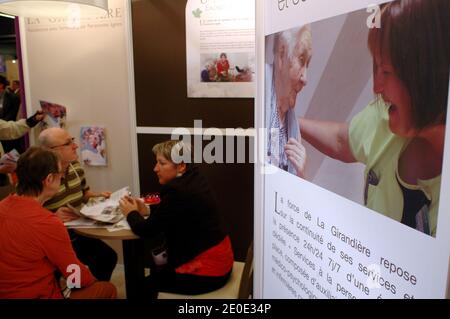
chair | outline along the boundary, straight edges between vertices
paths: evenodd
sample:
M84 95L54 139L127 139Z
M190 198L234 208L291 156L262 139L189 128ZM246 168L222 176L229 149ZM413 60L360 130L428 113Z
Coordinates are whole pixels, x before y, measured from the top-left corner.
M248 249L245 263L234 261L232 272L230 277L226 284L221 288L208 293L193 295L187 295L163 292L158 293L158 299L248 299L252 295L253 283L253 241Z
M246 263L245 263L240 284L238 298L241 299L252 299L253 293L253 273L254 267L253 258L254 254L253 249L253 240L248 249L246 257Z

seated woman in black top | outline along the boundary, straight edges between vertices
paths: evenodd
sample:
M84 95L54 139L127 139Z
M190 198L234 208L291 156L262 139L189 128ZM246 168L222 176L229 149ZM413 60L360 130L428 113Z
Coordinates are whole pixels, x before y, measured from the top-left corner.
M166 253L163 248L153 254L154 263L160 267L153 267L150 276L146 278L144 296L150 293L153 298L157 297L158 291L170 292L184 294L200 294L215 290L223 286L230 276L234 258L230 240L223 227L215 198L206 180L200 173L197 167L191 165L191 147L185 143L178 141L166 141L152 147L157 161L154 170L162 186L161 193L161 203L151 213L147 220L142 217L147 211L146 206L140 200L129 197L121 199L120 206L130 225L133 232L141 237L155 239L162 235L165 240Z

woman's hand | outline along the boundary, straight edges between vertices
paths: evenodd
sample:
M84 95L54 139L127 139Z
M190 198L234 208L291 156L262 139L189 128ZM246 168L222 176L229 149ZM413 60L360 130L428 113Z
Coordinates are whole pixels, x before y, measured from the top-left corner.
M140 212L139 209L139 205L136 199L133 198L129 196L125 196L119 200L119 206L124 216L127 217L129 213L133 211L137 211Z
M296 170L298 176L304 178L305 169L306 163L306 152L305 148L302 143L294 138L290 138L285 146L285 152L289 161L291 162Z
M138 198L137 197L136 202L138 206L138 212L144 217L149 215L150 213L150 208L145 205L144 201Z
M150 214L150 210L141 199L137 198L133 198L130 196L125 196L121 199L124 199L130 202L134 202L137 206L137 209L136 209L140 214L140 215L144 217L149 215Z

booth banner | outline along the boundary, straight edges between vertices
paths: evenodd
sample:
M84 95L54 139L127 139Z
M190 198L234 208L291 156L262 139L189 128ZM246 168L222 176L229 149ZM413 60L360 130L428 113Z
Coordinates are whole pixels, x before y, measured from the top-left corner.
M449 6L443 7L447 0L378 1L344 0L339 2L326 0L304 1L277 1L265 0L264 5L264 32L258 32L261 43L265 43L264 56L258 57L258 70L264 69L264 80L258 83L258 92L263 92L256 109L262 134L258 147L264 152L261 176L264 186L256 196L262 203L263 217L259 226L263 240L260 247L263 262L255 296L263 298L351 299L356 298L448 298L450 243L450 199L447 193L450 186L450 135L445 126L448 104L448 57L434 60L418 82L408 81L412 76L399 75L401 67L407 75L422 63L411 55L409 60L387 59L385 45L389 44L389 53L393 56L404 49L409 35L401 35L401 39L389 39L400 34L385 29L395 26L394 19L403 19L402 24L415 23L417 37L423 39L432 38L432 45L426 46L430 56L437 57L449 35L437 15L448 16ZM419 120L413 120L412 112L418 112L420 118L425 112L417 102L420 96L440 96L423 130L417 129ZM418 17L440 31L431 32L410 18ZM401 15L407 4L416 15ZM406 49L411 53L418 42L409 42ZM427 86L420 81L432 81L437 85ZM425 89L416 95L416 86ZM417 108L411 111L413 102Z
M188 97L254 97L255 59L255 0L188 0L186 7L186 43L187 65L187 91Z
M83 16L76 10L71 11L70 15L58 17L24 17L26 32L42 34L71 32L76 33L81 32L91 32L100 30L120 28L124 28L124 6L121 0L110 0L108 10L104 13L93 16Z

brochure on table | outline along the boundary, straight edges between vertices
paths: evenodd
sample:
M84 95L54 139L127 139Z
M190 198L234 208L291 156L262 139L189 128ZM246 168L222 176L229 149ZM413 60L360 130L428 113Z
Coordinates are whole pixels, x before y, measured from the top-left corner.
M364 192L371 192L378 179L365 190L364 166L360 164L344 164L324 156L306 144L307 161L306 178L301 178L267 163L268 135L264 133L258 143L259 151L264 153L265 162L259 166L264 187L255 196L262 205L263 217L257 229L263 242L255 242L262 255L257 278L255 296L261 298L448 298L450 237L450 197L444 193L450 188L450 137L447 129L445 136L444 161L442 172L436 233L432 237L364 206ZM264 31L259 30L257 42L264 43L264 49L257 52L258 70L265 70L264 79L258 82L257 115L259 128L265 128L271 113L269 107L274 88L266 84L272 76L274 36L277 32L310 24L312 39L312 57L308 67L308 84L298 93L295 108L295 117L300 117L347 122L373 99L372 58L366 44L369 28L377 25L377 5L387 1L350 0L278 1L265 0L263 4L257 4L258 18L263 18Z
M69 205L71 209L81 217L79 219L65 223L66 227L71 228L107 228L113 230L130 229L119 207L119 201L121 198L130 194L128 186L113 192L108 199L102 197L91 200L79 210Z

